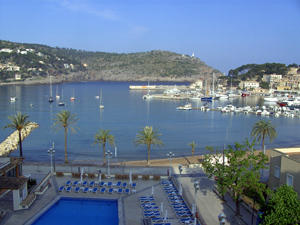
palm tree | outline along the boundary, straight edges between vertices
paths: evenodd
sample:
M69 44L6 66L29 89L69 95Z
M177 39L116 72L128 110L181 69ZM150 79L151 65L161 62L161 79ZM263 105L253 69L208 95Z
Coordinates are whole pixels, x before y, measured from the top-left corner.
M70 128L73 135L73 132L76 133L76 130L74 129L79 129L78 127L74 126L79 119L77 118L76 117L76 113L74 114L70 113L72 112L67 110L62 110L62 111L56 114L54 120L55 120L54 124L51 128L55 131L55 133L61 129L62 128L64 128L65 140L65 144L64 142L65 148L65 163L68 163L67 152L67 138L68 128Z
M107 164L106 163L105 158L105 145L108 140L109 145L115 146L115 137L113 135L109 134L110 130L108 129L106 130L100 129L96 134L94 137L95 140L93 144L94 145L98 143L99 143L99 147L100 149L102 143L103 151L103 165Z
M160 136L163 134L158 134L158 130L154 131L152 126L149 127L147 126L143 128L143 130L138 132L134 141L135 145L137 146L141 144L143 144L147 145L148 150L148 154L147 165L150 165L150 147L152 144L154 148L157 144L158 147L164 146L163 142L159 139L159 135Z
M11 124L9 124L2 128L4 129L9 127L18 131L19 133L19 137L20 153L20 157L24 156L23 155L22 150L22 133L21 135L22 130L31 122L28 120L29 116L25 113L26 114L22 114L22 112L17 112L17 114L16 115L8 116L8 118L11 122Z
M260 120L256 122L255 123L253 127L252 126L251 139L253 136L256 140L257 137L258 144L261 139L262 139L262 149L264 149L265 138L269 136L270 142L272 143L274 138L276 138L277 137L276 126L272 125L270 120L268 121L264 120Z
M192 142L191 142L187 145L191 146L192 150L192 158L194 155L194 150L197 145L194 141Z

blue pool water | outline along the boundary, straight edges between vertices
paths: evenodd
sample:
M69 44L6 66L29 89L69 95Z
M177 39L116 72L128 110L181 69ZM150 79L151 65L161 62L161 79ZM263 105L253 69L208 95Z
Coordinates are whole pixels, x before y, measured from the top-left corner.
M118 204L117 200L89 199L78 199L62 198L50 208L33 223L35 225L55 225L62 224L66 225L71 224L82 224L87 225L92 224L107 225L105 224L115 225L119 225L118 212Z

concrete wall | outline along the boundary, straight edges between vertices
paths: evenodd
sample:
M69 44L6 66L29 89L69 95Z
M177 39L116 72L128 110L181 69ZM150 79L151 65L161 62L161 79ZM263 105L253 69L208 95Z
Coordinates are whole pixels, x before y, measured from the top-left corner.
M273 188L276 188L280 186L280 180L281 176L278 178L275 177L275 166L278 166L281 170L281 161L282 153L279 152L275 150L271 150L270 155L270 159L269 176L269 184L268 184L270 189L273 190Z

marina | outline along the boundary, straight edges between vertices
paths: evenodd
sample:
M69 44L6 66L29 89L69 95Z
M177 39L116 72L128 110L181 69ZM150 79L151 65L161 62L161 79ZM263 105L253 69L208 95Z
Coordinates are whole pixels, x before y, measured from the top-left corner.
M124 163L134 160L143 160L147 158L147 146L135 146L133 142L137 133L145 126L152 126L162 134L161 138L165 146L161 148L151 148L151 159L158 159L165 158L167 153L171 151L178 157L191 156L191 150L187 143L194 141L198 144L195 150L195 155L205 154L205 146L222 147L226 144L232 144L243 141L251 136L251 128L256 121L263 118L271 121L277 128L277 137L272 144L266 139L267 148L278 147L292 147L300 145L298 136L300 121L297 117L297 109L290 109L291 118L286 116L280 110L280 116L265 116L254 113L254 109L262 110L264 106L267 111L278 106L275 102L265 102L262 96L253 96L230 98L208 101L202 101L198 99L175 99L169 94L164 95L164 90L150 90L152 98L146 99L142 97L148 93L148 89L131 91L127 88L132 84L128 82L83 82L78 83L70 83L57 85L58 93L63 94L64 106L57 106L63 97L53 99L53 103L49 103L49 85L23 86L16 86L16 102L10 102L10 97L14 91L12 86L3 86L0 90L0 126L4 127L9 122L7 118L18 111L29 114L30 121L38 123L40 127L33 131L23 140L23 151L27 161L50 161L47 151L55 142L55 162L64 162L64 132L60 130L56 133L51 131L54 122L53 117L62 110L70 110L79 119L76 126L80 128L75 135L68 134L68 157L71 162L91 162L98 163L102 161L101 149L98 145L92 146L96 132L100 129L110 129L110 133L116 137L116 146L106 145L106 149L117 153L112 160ZM231 112L221 113L221 109L228 105L233 105L237 111L247 107L253 112ZM1 129L0 141L2 142L12 133L12 129ZM188 104L192 105L192 110L177 110L177 108ZM105 109L100 109L99 104L102 89L102 100L105 105ZM18 156L20 152L14 151L9 156ZM76 93L76 99L71 101L74 89ZM165 98L155 98L156 94ZM159 82L152 85L164 85ZM167 85L174 87L175 83ZM176 84L177 87L184 84ZM257 145L258 150L261 145Z

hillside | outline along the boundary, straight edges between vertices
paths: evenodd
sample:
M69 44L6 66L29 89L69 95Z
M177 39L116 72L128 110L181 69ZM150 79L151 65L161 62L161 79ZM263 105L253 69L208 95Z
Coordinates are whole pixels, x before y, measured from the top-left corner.
M207 65L200 59L167 51L154 51L137 53L123 54L99 52L94 52L54 47L50 47L45 45L18 43L0 40L0 82L9 82L14 78L15 74L20 74L22 78L21 82L28 83L30 79L35 83L48 82L48 75L54 76L54 82L92 81L96 80L117 81L176 81L180 82L189 81L194 81L200 78L206 78L211 79L213 71L217 77L223 74L221 72Z

